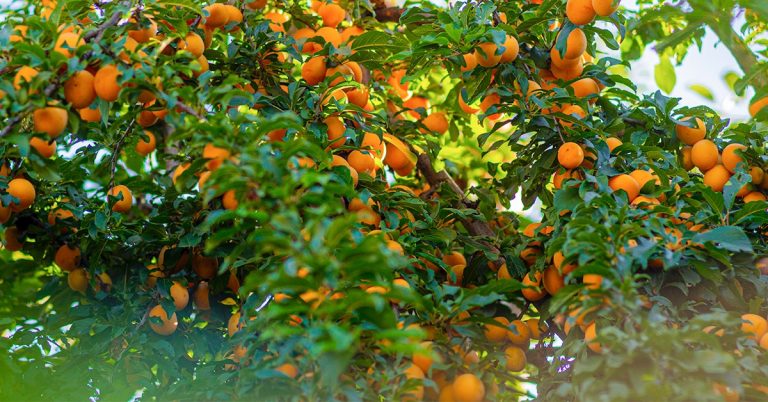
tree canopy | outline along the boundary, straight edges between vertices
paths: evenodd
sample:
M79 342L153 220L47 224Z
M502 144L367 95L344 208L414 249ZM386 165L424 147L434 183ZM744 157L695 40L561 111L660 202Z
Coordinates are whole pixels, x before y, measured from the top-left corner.
M765 35L768 7L762 0L637 1L637 9L624 11L617 0L541 0L429 2L353 1L45 0L14 5L0 11L0 172L0 328L1 332L0 393L4 400L320 400L761 401L768 395L768 270L767 135L768 76ZM707 32L717 36L743 70L728 82L738 96L754 90L749 121L735 122L706 106L686 107L667 95L675 84L675 67ZM641 94L625 72L631 62L653 48L662 58L654 73L660 90Z

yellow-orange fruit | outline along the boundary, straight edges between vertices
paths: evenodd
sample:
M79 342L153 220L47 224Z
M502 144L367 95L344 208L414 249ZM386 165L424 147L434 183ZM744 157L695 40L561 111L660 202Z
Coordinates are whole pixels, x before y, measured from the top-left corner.
M13 82L14 89L19 90L21 89L22 82L27 83L31 82L34 77L38 74L38 70L34 68L27 66L22 66L17 72L14 77Z
M530 301L537 301L543 298L547 294L545 289L537 290L531 287L541 288L542 282L542 277L541 272L536 272L532 274L530 273L525 275L521 281L524 286L527 286L522 291L523 297Z
M506 333L507 337L513 344L527 347L530 341L530 330L526 324L520 320L515 320L510 322L509 329Z
M472 70L478 65L476 54L474 53L463 54L462 57L463 64L461 67L461 71L464 72Z
M765 173L761 168L756 166L752 166L749 171L751 176L752 182L753 184L758 185L763 181L765 174Z
M54 51L58 52L66 57L71 58L74 54L77 48L85 44L80 35L74 32L69 32L65 31L60 34L55 43L54 47Z
M697 117L695 119L696 127L687 127L678 123L675 128L677 137L679 140L687 145L694 145L699 141L705 138L706 134L706 127L702 120ZM682 121L686 121L690 119L690 117L686 117L680 120Z
M501 54L497 54L498 50L498 46L494 43L490 42L485 42L477 45L477 48L474 53L476 59L478 64L484 67L494 67L499 64L501 58Z
M15 226L10 226L5 229L4 234L4 246L6 250L13 251L20 251L23 247L23 243L19 239L19 229Z
M197 252L193 257L192 262L192 266L193 270L197 275L203 279L210 280L217 275L219 266L218 259L214 257L208 257L203 255Z
M761 110L767 106L768 106L768 96L761 98L754 101L750 104L749 108L749 112L752 117L755 117Z
M567 142L559 147L557 154L557 158L560 165L567 169L573 169L581 165L584 160L584 153L582 148L577 144L573 142Z
M202 56L205 49L205 45L203 39L197 34L193 32L189 32L184 39L179 42L179 50L186 50L193 54L196 58Z
M656 184L660 184L660 179L656 175L649 171L641 169L637 169L629 174L638 182L641 189L650 181L654 181Z
M217 28L221 27L225 25L229 22L229 14L224 4L219 3L215 3L204 8L204 25L210 28Z
M280 372L286 376L290 378L295 379L298 375L299 374L298 369L295 365L289 363L285 363L275 368L275 370Z
M498 343L506 340L510 322L506 317L501 316L492 318L500 325L489 324L485 324L485 331L484 329L485 338L489 341Z
M728 145L723 149L722 156L722 164L730 173L735 173L737 165L744 162L743 157L739 153L742 151L746 150L747 147L741 144L733 143Z
M71 247L65 243L57 250L54 257L54 261L62 270L67 271L72 271L80 266L81 257L81 253L78 247Z
M482 381L476 376L472 374L463 374L456 377L452 385L452 388L455 401L468 402L479 402L485 399L485 387Z
M208 161L206 165L207 169L213 171L219 168L223 162L231 156L231 153L226 149L219 147L214 146L212 143L207 143L204 148L202 155L203 159L207 159Z
M596 15L596 13L592 5L592 0L568 0L566 6L566 17L572 22L577 25L584 25L593 21Z
M199 56L195 62L193 62L194 66L194 71L193 76L198 77L208 71L210 67L207 58L203 55Z
M622 145L623 143L620 139L613 137L608 137L605 142L608 146L610 151L612 152L617 147Z
M84 294L88 287L88 278L89 276L86 270L82 268L78 268L73 270L68 273L67 282L69 287L73 290Z
M595 80L591 78L582 78L570 84L569 87L573 89L575 97L582 98L589 96L598 94L600 92L600 88Z
M197 309L203 311L210 310L209 287L207 281L201 281L198 286L194 293L194 304Z
M178 324L178 320L175 312L169 318L166 312L161 305L156 305L149 311L149 323L152 330L159 335L167 336L172 334L176 331ZM159 319L161 323L155 323L155 318Z
M419 385L414 388L411 388L409 392L405 393L403 400L406 401L418 401L423 400L424 396L424 385ZM423 380L425 377L424 373L417 365L412 365L404 370L405 377L409 380Z
M230 210L235 210L240 205L237 199L237 195L234 189L229 189L231 190L226 191L222 197L222 205L225 209Z
M711 188L714 192L722 192L725 185L731 176L730 172L722 165L717 165L712 168L706 171L703 178L703 183Z
M752 314L743 314L741 317L742 321L741 330L746 334L752 336L755 340L759 341L768 331L768 321L760 315Z
M490 93L484 97L479 106L481 111L486 114L490 108L494 106L498 108L501 101L500 96L496 93ZM501 113L495 113L487 116L486 118L492 121L499 119L501 117Z
M592 0L592 6L598 16L609 16L615 12L618 8L621 0Z
M174 302L176 310L182 310L188 305L189 299L189 293L187 288L182 285L178 282L174 281L172 285L169 290L170 295Z
M420 344L423 351L414 352L412 358L413 364L420 368L423 372L428 373L431 367L434 360L433 357L434 354L431 341L425 341Z
M592 322L585 330L585 341L587 344L588 348L594 352L598 353L602 353L602 345L598 342L594 341L597 336L597 332L596 323Z
M319 7L317 11L318 15L322 18L324 27L330 27L335 28L343 21L346 16L346 11L340 6L336 4L332 3L326 3Z
M499 61L503 63L508 63L514 61L518 57L519 51L519 44L516 38L508 34L503 45L504 50Z
M523 370L527 362L526 356L524 350L515 346L511 346L505 349L505 355L506 361L505 365L507 370L514 372L518 372Z
M559 67L553 63L551 67L551 72L555 77L566 81L575 79L579 77L583 72L584 66L579 58L578 62L570 66Z
M90 122L97 122L101 120L101 113L98 108L94 109L87 108L83 108L78 110L78 114L83 121Z
M135 148L136 152L142 156L146 156L150 153L154 151L156 147L156 139L153 133L144 129L144 135L148 137L148 140L145 141L143 138L139 138Z
M354 25L344 29L340 34L343 43L351 42L353 38L362 34L365 32L363 28Z
M561 59L573 60L577 59L585 53L587 48L587 39L585 33L579 28L574 28L569 34L566 40L566 50ZM560 34L558 34L558 39L559 41Z
M65 130L68 122L68 115L65 109L57 107L45 107L34 110L33 115L34 131L47 133L50 138L56 138Z
M705 139L697 142L693 145L691 152L691 157L693 164L703 172L705 172L718 164L719 154L718 148L714 142Z
M121 88L117 81L118 78L121 74L115 65L105 65L99 69L94 77L94 89L98 97L106 101L111 102L117 100L120 92Z
M327 117L324 121L327 127L327 134L329 142L329 147L333 148L337 148L342 146L345 142L344 134L346 130L346 128L343 122L337 115L332 115Z
M243 15L239 8L229 4L224 4L224 11L227 15L227 23L224 25L231 26L230 32L238 31L240 27L236 25L240 24L243 20Z
M439 133L440 134L445 134L449 128L449 124L444 112L435 112L430 114L422 120L422 124L430 130L430 131Z
M561 112L566 115L574 117L578 119L582 119L586 117L586 112L581 106L575 105L568 105L563 108ZM558 119L561 125L565 127L572 127L574 123L563 119Z
M573 170L565 170L561 172L559 171L554 172L552 180L553 186L557 189L561 189L564 181L568 179L573 179L580 180L584 178L579 171Z
M313 57L308 60L302 65L301 74L305 81L310 85L315 85L321 82L325 79L327 71L326 64L326 58L322 55L317 57Z
M157 33L157 25L151 18L147 18L149 25L145 23L138 23L133 18L128 21L137 25L137 29L128 30L127 35L138 43L144 43L149 42L150 39L154 38Z
M38 152L42 157L47 158L51 158L55 154L56 148L56 142L52 140L48 141L39 137L31 137L29 141L30 146Z
M115 201L112 207L112 211L121 213L125 213L129 211L131 207L133 198L131 192L127 186L121 185L117 185L111 189L108 193L110 200L115 199L120 199Z
M752 191L743 197L743 201L746 203L760 201L766 201L766 197L762 192L756 191Z
M32 205L35 199L36 195L35 187L27 180L23 178L17 178L10 181L8 184L7 193L19 200L12 203L10 206L13 212L19 212L27 208Z
M358 173L364 173L372 176L375 172L376 167L374 157L369 153L364 153L360 151L356 150L351 152L347 157L347 160L350 166L354 168Z
M610 179L609 181L609 185L614 192L622 190L626 193L630 202L632 202L639 194L640 190L640 186L636 179L629 175L625 174L621 174Z
M556 295L564 286L564 277L554 265L551 265L544 270L542 277L543 285L547 292L551 295Z
M94 76L86 70L75 72L65 83L64 88L65 99L75 108L80 109L87 107L96 99L96 93L94 89Z
M681 150L681 165L686 171L690 171L694 166L692 159L692 146L684 146Z

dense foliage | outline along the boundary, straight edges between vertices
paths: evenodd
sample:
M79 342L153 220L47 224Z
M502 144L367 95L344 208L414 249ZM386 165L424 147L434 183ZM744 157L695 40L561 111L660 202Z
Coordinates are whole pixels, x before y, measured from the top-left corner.
M0 269L0 344L7 352L0 360L0 395L6 400L125 400L131 398L185 400L478 400L679 401L765 400L768 389L768 267L765 237L768 221L766 131L765 65L757 46L727 25L734 13L749 12L742 33L763 33L768 12L760 1L689 2L677 8L640 0L642 10L625 16L611 0L559 0L396 4L364 1L321 2L150 0L101 2L49 0L3 10L0 34L0 176L0 219L4 230ZM720 27L717 35L736 35L730 47L745 73L733 86L738 93L751 84L757 93L748 122L732 122L706 107L687 108L661 93L641 94L623 72L627 62L599 54L604 48L634 59L654 42L669 60L657 77L666 86L673 55L680 59L701 36L702 24ZM528 210L541 206L541 219L534 222L509 210L513 200Z

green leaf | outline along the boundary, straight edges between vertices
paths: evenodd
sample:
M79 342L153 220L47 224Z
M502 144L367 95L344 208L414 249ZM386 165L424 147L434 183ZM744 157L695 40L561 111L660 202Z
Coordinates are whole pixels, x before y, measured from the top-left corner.
M661 90L668 94L670 94L674 88L676 83L676 76L674 68L669 58L662 58L654 69L654 76L656 83Z
M720 247L727 250L735 252L743 251L746 252L753 252L753 249L748 237L747 237L742 228L734 226L721 226L707 232L698 234L694 236L693 241L699 243L711 242L716 244Z

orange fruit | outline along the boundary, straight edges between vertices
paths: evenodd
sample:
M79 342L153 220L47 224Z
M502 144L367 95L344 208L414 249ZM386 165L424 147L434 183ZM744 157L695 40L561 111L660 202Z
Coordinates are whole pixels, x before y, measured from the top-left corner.
M129 22L136 25L138 29L128 30L127 33L129 37L130 37L138 43L145 43L154 37L157 33L157 25L152 19L148 18L149 26L145 23L137 23L135 19L131 18Z
M752 337L758 341L768 332L768 321L761 316L754 314L743 314L741 317L742 321L741 330L746 334Z
M80 293L85 293L88 287L88 281L89 276L86 270L82 268L78 268L73 270L68 273L67 282L69 287L73 290Z
M96 99L96 93L94 89L94 76L86 70L82 70L75 73L64 83L64 92L66 101L70 103L74 108L81 109L87 107Z
M620 0L592 0L592 6L598 16L609 16L617 10L619 6Z
M70 272L74 270L80 266L81 256L79 248L75 247L71 247L65 243L57 250L54 257L54 261L62 270Z
M550 295L554 295L558 293L564 286L564 280L563 276L555 266L551 265L543 271L543 285L546 290Z
M298 375L299 374L298 369L295 365L289 363L285 363L281 365L276 367L275 370L280 372L286 376L290 378L295 379Z
M412 358L413 364L420 368L423 372L428 373L431 367L434 360L432 355L434 354L431 341L425 341L420 344L423 351L414 352Z
M577 68L582 62L581 56L577 56L576 58L570 59L563 57L557 48L553 47L550 51L551 66L549 67L560 69L572 69ZM551 77L554 78L554 75Z
M210 309L209 287L207 281L201 281L198 286L194 293L193 299L195 307L199 310L205 311Z
M334 28L330 27L323 27L317 30L316 34L324 39L326 43L331 43L335 47L340 47L342 42L342 38L340 33Z
M68 58L73 57L75 52L77 48L85 44L83 40L78 33L64 31L60 34L55 43L54 47L54 51L58 52Z
M500 61L502 63L509 63L514 61L518 57L519 51L519 44L516 38L507 34L504 44L503 43L504 50L501 56Z
M200 253L194 253L192 260L192 266L193 270L197 275L203 279L209 280L215 277L218 272L219 264L217 258L213 257L209 257L205 256Z
M560 165L567 169L573 169L581 165L584 160L584 153L582 148L577 144L573 142L567 142L559 147L557 154L557 158Z
M224 11L227 15L227 22L225 25L233 27L228 31L233 32L239 30L239 28L237 25L243 21L243 15L239 8L229 4L224 4Z
M705 138L706 134L706 127L703 121L697 117L695 119L696 127L687 127L678 123L675 128L677 136L679 140L687 145L693 145L699 141ZM686 117L680 120L682 121L686 121L690 119L690 117Z
M145 129L143 133L148 139L146 142L143 138L139 138L135 148L136 152L142 156L146 156L152 152L156 149L156 139L153 133Z
M120 199L115 201L112 207L112 211L121 213L125 213L129 211L131 207L133 198L130 190L126 186L122 185L117 185L111 189L108 193L110 200L115 199Z
M577 25L585 25L595 20L596 12L592 5L592 0L568 0L566 6L566 16L571 22Z
M308 60L302 65L301 74L302 78L310 85L315 85L321 82L325 79L327 71L326 64L326 60L325 56L316 56L318 57L313 57Z
M335 148L341 147L345 143L346 139L344 135L346 128L343 122L337 115L332 115L327 117L324 121L327 127L327 135L330 143L328 147Z
M636 179L629 175L625 174L621 174L610 179L609 181L609 185L614 192L622 190L626 193L630 202L632 202L639 194L641 188L639 184Z
M462 59L463 63L461 67L461 71L464 72L472 70L477 66L478 62L475 53L470 53L462 55Z
M203 8L204 20L204 25L210 28L217 28L221 27L225 25L229 22L229 12L224 4L218 3L213 4Z
M730 172L722 165L717 165L712 168L708 170L704 173L703 182L706 185L716 192L722 192L727 182L731 176Z
M765 195L761 192L757 191L752 191L743 197L743 201L746 203L760 201L766 201L767 199Z
M101 113L98 108L94 109L87 108L83 108L78 110L78 114L83 121L90 122L97 122L101 120Z
M33 117L34 128L36 132L43 132L48 134L50 138L56 138L65 130L68 122L68 115L66 109L55 107L45 107L34 110Z
M703 173L717 165L719 157L719 151L714 142L705 139L697 142L693 145L691 152L691 159L694 165L699 168Z
M192 63L194 73L192 74L196 77L198 77L208 71L209 71L210 66L206 57L203 55L197 58L197 60Z
M421 380L425 378L424 372L416 365L410 365L404 372L406 378L410 380L412 379ZM418 385L417 387L413 388L408 392L404 394L404 400L414 400L418 401L423 399L424 393L424 385Z
M362 34L365 32L363 28L354 25L342 30L341 35L342 43L346 43L350 42L353 38Z
M684 146L681 150L681 165L686 171L690 171L694 166L692 159L692 146Z
M502 326L491 324L485 324L484 331L485 337L488 341L498 343L502 342L507 339L507 334L509 330L510 321L505 317L499 316L492 319Z
M121 74L115 65L105 65L98 70L94 77L94 89L98 97L109 102L117 100L122 86L118 85L117 79Z
M518 372L523 370L527 362L526 356L524 351L520 348L515 346L511 346L505 349L505 355L506 361L505 365L507 370L514 372Z
M660 184L660 179L653 173L646 170L641 169L637 169L629 174L638 182L641 189L645 186L646 183L653 180L656 184Z
M756 166L752 166L749 171L751 176L752 182L753 184L758 185L763 181L765 174L765 173L761 168Z
M485 42L477 45L477 48L474 52L474 54L478 64L484 67L494 67L499 63L501 59L501 55L497 54L498 48L496 44L491 42Z
M768 106L768 96L761 98L754 101L750 104L749 108L749 112L752 117L755 117L761 110L767 106Z
M584 119L587 115L583 108L577 105L568 105L563 108L561 112L566 115L574 117L578 119ZM567 121L563 119L558 119L561 125L565 127L572 127L574 123L570 121Z
M366 132L361 143L360 148L361 149L372 151L375 156L379 158L383 155L384 151L384 144L381 138L377 134Z
M366 86L362 85L358 88L355 88L347 92L347 97L350 103L358 106L364 108L368 104L369 100L369 90Z
M197 34L193 32L189 32L184 39L179 41L178 50L186 50L193 54L196 58L202 56L205 49L205 45L203 39Z
M203 159L207 159L208 161L206 164L207 169L213 171L219 168L223 162L231 156L231 153L226 149L216 146L211 143L207 143L204 147L202 155Z
M723 149L722 156L722 163L725 168L731 173L735 173L737 165L744 162L743 157L739 153L747 148L745 145L734 143L728 145Z
M499 95L495 93L490 93L482 100L479 106L480 110L485 113L492 107L497 107L497 111L501 101ZM501 118L501 113L495 113L488 116L486 118L492 121Z
M178 324L178 320L175 312L169 317L161 305L156 305L149 311L149 323L152 330L159 335L167 336L172 334L176 331ZM156 324L156 319L153 318L158 318L160 322Z
M174 302L177 311L182 310L188 305L189 299L189 293L188 289L175 280L169 290L170 295Z
M587 344L588 348L594 352L598 353L602 353L602 347L600 343L595 341L597 334L596 324L593 321L585 330L585 341Z
M13 202L10 206L13 212L19 212L27 208L32 205L35 199L36 195L35 187L27 180L23 178L15 178L8 183L7 192L18 200Z
M575 97L582 98L589 96L598 94L600 92L600 88L595 80L591 78L582 78L570 84L569 87L573 89Z
M612 152L617 147L622 145L623 143L620 139L613 137L608 137L605 142L608 146L610 151Z
M428 129L433 132L436 132L440 134L444 134L448 131L449 123L444 112L435 112L430 114L422 120L422 124Z
M51 158L55 154L56 150L56 143L54 140L48 141L43 139L39 137L31 137L29 141L30 146L38 152L42 157L47 158Z
M562 171L558 170L553 175L553 180L552 178L553 186L557 189L561 189L564 181L568 179L573 179L580 180L584 178L581 173L575 170L566 170Z
M239 205L239 203L237 199L237 195L234 189L230 189L223 194L222 199L222 205L224 209L231 210L236 210Z
M463 374L456 377L452 385L453 395L456 401L467 402L481 402L485 397L485 387L482 381L475 375L467 373L468 374Z
M579 28L574 28L569 34L566 40L566 52L560 56L564 59L572 60L580 58L586 51L587 47L587 39L585 33ZM558 41L560 36L562 34L558 34Z
M555 77L566 81L575 79L579 77L583 73L584 67L580 60L571 66L561 67L554 64L551 67L551 72Z
M14 89L19 90L21 89L22 81L25 83L30 83L34 77L38 74L38 70L34 68L27 66L22 66L17 72L14 77L13 82Z
M528 346L530 341L530 330L526 324L520 320L515 320L510 323L509 328L506 332L507 337L513 344L523 346Z
M521 281L524 286L527 286L522 291L523 297L530 301L537 301L543 298L547 294L545 290L536 290L529 287L541 287L542 283L542 276L541 272L536 272L532 274L530 273L525 275Z
M332 3L327 3L320 6L317 11L318 15L322 18L324 27L330 27L335 28L343 21L346 16L346 11L340 6L336 4Z
M369 153L364 153L358 150L354 150L347 155L347 160L350 166L355 169L359 173L364 173L372 176L375 172L376 167L374 157Z

